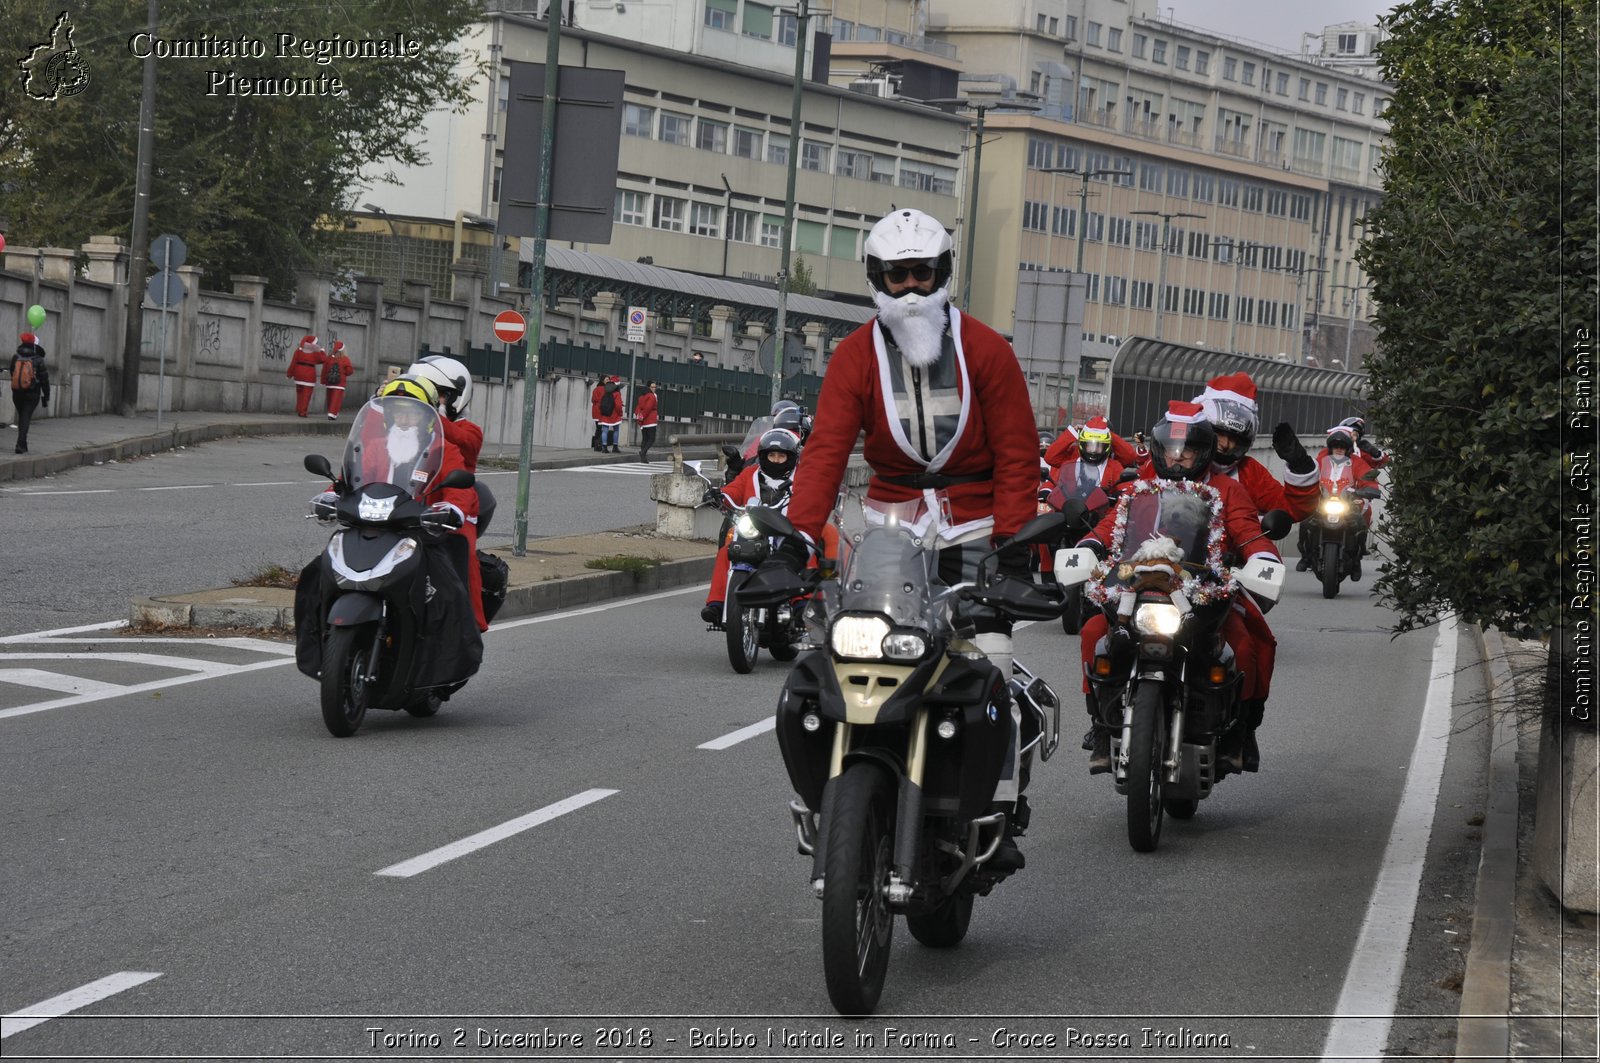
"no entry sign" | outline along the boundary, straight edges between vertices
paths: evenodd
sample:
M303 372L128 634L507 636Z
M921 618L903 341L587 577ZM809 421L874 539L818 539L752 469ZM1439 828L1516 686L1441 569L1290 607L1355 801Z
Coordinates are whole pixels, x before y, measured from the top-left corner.
M526 321L522 314L509 310L501 313L495 318L493 328L496 338L505 343L515 343L523 339L527 330Z

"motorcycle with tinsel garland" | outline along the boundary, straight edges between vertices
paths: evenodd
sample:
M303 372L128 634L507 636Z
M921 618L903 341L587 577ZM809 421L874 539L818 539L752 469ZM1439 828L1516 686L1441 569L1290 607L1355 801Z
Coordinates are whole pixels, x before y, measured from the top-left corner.
M1147 853L1157 847L1165 814L1188 820L1219 780L1217 749L1242 727L1240 694L1242 675L1220 633L1234 596L1245 590L1269 604L1278 598L1284 579L1284 565L1273 557L1257 557L1234 569L1225 562L1221 496L1215 489L1192 481L1139 480L1120 498L1106 562L1085 546L1057 552L1056 577L1061 586L1082 586L1087 600L1107 617L1107 634L1087 668L1096 721L1111 733L1113 779L1117 792L1127 798L1127 837L1134 850ZM1275 510L1264 518L1262 536L1280 539L1290 527L1287 514Z
M993 551L978 564L975 581L948 586L940 579L938 559L944 522L919 499L899 505L859 498L861 528L840 533L845 562L835 579L810 570L798 578L819 590L805 616L817 648L798 659L779 698L775 728L786 769L799 799L789 803L801 854L811 857L810 886L822 903L822 953L826 986L833 1005L847 1016L872 1012L884 987L895 917L903 916L914 939L933 948L953 947L967 935L975 897L986 895L1013 871L990 864L1008 831L1021 833L1025 803L997 811L993 798L1008 761L1020 749L1016 778L1025 786L1034 758L1045 759L1056 749L1061 704L1046 682L1019 665L1008 678L969 641L976 633L965 603L979 603L1012 619L1053 620L1061 608L1053 589L998 575ZM774 604L794 595L793 574L762 568L738 592L744 605ZM1010 542L1035 546L1058 534L1065 518L1054 512L1034 518ZM754 506L748 512L760 530L777 537L797 534L784 514ZM1021 734L1013 735L1012 700L1021 712Z

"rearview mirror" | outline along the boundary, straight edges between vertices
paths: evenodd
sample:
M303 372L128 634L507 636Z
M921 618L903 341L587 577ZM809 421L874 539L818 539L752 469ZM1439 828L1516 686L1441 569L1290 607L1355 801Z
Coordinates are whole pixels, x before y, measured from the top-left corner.
M1274 509L1262 515L1260 523L1264 533L1268 538L1276 541L1285 538L1293 523L1286 511Z
M769 536L788 537L795 537L799 534L786 515L774 508L753 505L746 508L746 513L759 530Z
M439 483L439 488L472 488L475 484L475 475L464 469L455 469L445 475Z
M303 463L304 467L307 471L331 480L335 479L329 459L325 455L315 454L310 454L305 456Z
M1028 521L1009 541L1008 545L1032 545L1049 541L1066 526L1067 522L1063 512L1052 511L1037 516ZM1075 500L1068 500L1066 507L1076 503L1081 509L1082 503Z

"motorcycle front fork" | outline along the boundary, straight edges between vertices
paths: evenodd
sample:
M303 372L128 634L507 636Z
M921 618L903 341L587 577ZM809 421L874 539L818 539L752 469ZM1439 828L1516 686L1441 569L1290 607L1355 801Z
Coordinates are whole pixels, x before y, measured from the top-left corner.
M1119 785L1126 782L1130 748L1132 741L1133 711L1133 695L1137 680L1124 689L1122 702L1123 718L1118 752L1113 761L1114 779ZM1164 753L1163 765L1166 771L1166 782L1177 783L1182 763L1182 750L1185 709L1181 707L1169 713L1167 748ZM1163 712L1170 701L1163 690Z

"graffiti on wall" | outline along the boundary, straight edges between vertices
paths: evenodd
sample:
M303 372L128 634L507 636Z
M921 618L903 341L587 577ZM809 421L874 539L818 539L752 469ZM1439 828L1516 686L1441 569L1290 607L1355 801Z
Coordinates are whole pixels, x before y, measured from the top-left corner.
M262 328L262 357L267 362L280 361L287 363L295 343L292 332L287 326L274 324L264 324Z
M356 322L367 325L370 311L361 308L336 304L331 304L328 311L329 320L334 322L347 323Z
M201 321L199 327L199 355L201 359L208 361L214 360L221 350L221 321L215 318Z

